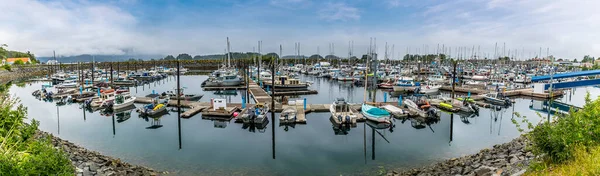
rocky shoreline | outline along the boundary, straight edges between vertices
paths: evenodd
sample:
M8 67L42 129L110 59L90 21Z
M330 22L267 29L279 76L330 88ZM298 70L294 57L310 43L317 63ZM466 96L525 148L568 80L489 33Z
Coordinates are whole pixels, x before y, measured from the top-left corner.
M152 176L168 174L167 172L159 172L147 167L132 165L111 157L100 154L94 151L90 151L82 147L76 145L68 141L59 138L42 131L38 131L38 137L43 138L50 136L54 146L61 149L69 155L69 158L74 166L76 171L73 175L84 176L92 176L96 175L105 176L119 176L123 175L148 176Z
M524 136L521 136L507 143L496 145L491 149L484 149L475 154L451 159L420 168L398 171L394 170L387 173L388 176L407 175L416 175L420 176L431 175L458 175L481 176L503 175L514 176L522 175L526 170L530 162L535 156L529 151L525 149L528 142Z

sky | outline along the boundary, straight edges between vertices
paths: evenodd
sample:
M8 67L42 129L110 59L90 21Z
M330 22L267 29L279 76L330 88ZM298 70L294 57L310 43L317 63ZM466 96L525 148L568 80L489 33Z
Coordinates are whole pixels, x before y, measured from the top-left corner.
M224 53L227 46L225 38L229 37L232 52L247 52L257 50L257 41L262 41L261 53L278 52L281 44L283 55L292 55L296 53L295 44L300 42L300 54L305 55L319 54L323 55L332 54L347 57L352 47L353 55L360 56L368 51L372 39L374 44L371 48L378 53L379 58L385 57L386 42L389 58L398 59L400 55L444 52L454 57L459 55L459 47L464 56L477 55L481 56L512 55L519 59L535 57L541 52L541 56L552 55L558 58L581 58L585 55L600 56L600 12L596 9L600 4L598 0L397 0L203 0L196 1L166 0L0 0L0 44L7 44L9 50L30 51L38 56L51 56L53 52L65 56L84 54L103 54L107 55L140 54L176 55L183 53L202 55Z

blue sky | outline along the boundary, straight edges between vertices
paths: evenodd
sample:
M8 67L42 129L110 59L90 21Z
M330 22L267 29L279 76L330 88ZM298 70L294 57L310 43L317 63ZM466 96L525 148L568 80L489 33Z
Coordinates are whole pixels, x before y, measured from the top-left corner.
M188 53L192 55L222 53L226 47L225 38L230 38L233 51L252 51L258 40L263 40L263 52L278 52L279 45L283 46L283 55L294 54L294 43L301 42L301 54L308 55L317 53L317 47L322 55L329 54L329 43L335 44L334 54L342 56L348 56L348 41L354 41L354 56L366 53L371 37L377 38L377 51L381 58L384 54L386 41L389 46L388 52L390 58L393 44L395 58L406 53L436 53L438 44L452 48L450 55L456 55L459 47L468 48L465 54L493 55L495 43L499 46L498 52L502 54L502 46L506 42L505 55L517 53L518 58L534 57L543 48L542 56L546 56L546 48L550 48L550 55L567 58L580 58L584 55L600 56L600 35L594 30L600 28L600 15L594 7L600 6L600 0L582 0L575 2L568 0L458 0L454 1L436 0L216 0L188 1L160 0L0 0L0 8L4 10L0 18L0 43L7 43L10 49L31 51L38 55L49 56L53 50L62 55L93 54L122 54L126 51L131 51L135 54L171 54ZM468 51L475 46L476 51Z

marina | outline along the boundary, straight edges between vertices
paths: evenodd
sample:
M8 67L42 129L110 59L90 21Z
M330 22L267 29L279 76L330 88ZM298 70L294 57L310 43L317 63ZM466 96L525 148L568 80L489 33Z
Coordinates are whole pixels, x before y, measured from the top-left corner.
M600 94L594 87L571 88L554 91L551 97L547 92L535 92L533 88L501 90L504 96L510 99L511 104L506 106L487 101L486 97L489 92L496 91L494 87L467 88L460 86L454 86L454 99L452 99L452 86L443 85L439 91L425 94L415 94L408 92L397 92L385 88L368 90L362 85L349 81L341 81L317 76L300 74L295 78L310 83L306 90L289 89L280 90L258 85L254 79L247 85L215 87L210 87L199 85L210 77L202 75L181 76L179 85L186 90L177 101L177 77L170 75L126 88L110 89L85 84L80 91L75 88L53 95L53 99L62 99L66 97L75 97L73 103L95 99L111 90L131 95L136 107L148 106L157 112L145 110L116 110L111 113L96 109L87 110L68 104L58 106L37 99L33 96L22 96L24 103L50 110L55 106L54 111L60 111L61 116L41 118L45 122L41 128L94 149L114 155L122 155L124 160L133 163L142 163L155 160L173 152L158 152L178 147L177 138L168 137L176 134L171 130L182 129L182 152L175 152L183 161L169 160L170 164L162 165L148 164L154 168L179 168L176 175L187 175L198 172L214 172L225 168L226 163L211 163L185 156L201 147L205 151L216 151L219 143L235 143L258 150L255 154L228 152L232 158L258 158L262 155L274 152L275 162L287 158L302 159L292 152L274 147L265 147L276 143L299 150L298 146L300 139L312 139L327 140L331 142L312 143L307 157L332 153L322 149L341 141L336 136L346 136L343 144L351 146L348 151L337 154L331 157L350 158L352 151L361 151L366 147L375 151L366 153L373 158L355 157L349 160L320 160L308 165L337 164L338 170L312 169L322 173L337 173L339 169L348 166L347 170L357 167L369 174L368 168L383 162L387 165L400 165L408 167L428 163L440 156L451 157L474 152L484 147L504 142L519 134L509 120L514 111L537 119L535 113L549 111L549 97L559 101L581 99L585 91L592 89L594 94ZM237 168L253 174L266 173L307 173L287 162L277 168L261 165L236 161ZM124 145L136 146L131 138L152 138L148 135L158 135L161 142L169 145L157 145L148 149L157 155L137 159L128 156L138 156L142 153ZM364 104L389 112L390 124L382 124L368 119L362 114ZM12 92L33 92L49 82L37 80L32 85L21 88L11 88ZM379 143L378 147L362 145L362 133L373 133L385 136L386 140L377 137L365 139ZM103 128L90 127L89 131L97 134L79 135L73 132L90 125L99 127L106 125L114 132L102 133ZM185 165L189 162L201 163L207 167L191 169ZM148 130L145 135L132 135L126 131ZM551 105L563 109L573 106L566 102ZM352 114L331 114L336 107ZM122 117L141 117L139 118L118 118L117 124L111 125L111 117ZM263 167L259 170L245 170L242 166ZM178 107L180 107L181 127L177 126ZM466 142L473 138L484 139L475 144ZM210 136L221 136L218 141L209 142ZM479 135L459 135L456 130ZM248 136L245 140L233 139L240 135ZM194 95L203 95L198 99L185 99ZM101 140L91 140L84 136L95 136ZM443 143L451 143L451 147L438 147ZM267 142L265 137L271 138L276 132L278 136ZM113 146L121 149L112 150L102 146ZM463 107L476 106L477 111ZM215 158L221 158L204 152L200 152ZM421 108L431 105L429 111ZM362 103L364 94L368 102ZM400 158L412 158L412 162ZM400 141L392 138L407 138ZM59 129L57 118L61 118ZM260 111L257 105L266 109ZM391 152L391 157L383 156ZM315 93L305 94L307 90ZM431 146L421 150L424 145ZM550 114L559 113L551 110ZM374 159L377 152L380 156ZM270 111L275 112L273 118ZM462 123L451 122L457 120ZM250 142L258 140L264 142ZM309 131L320 132L315 134ZM410 139L409 143L403 142ZM120 141L107 143L114 140Z

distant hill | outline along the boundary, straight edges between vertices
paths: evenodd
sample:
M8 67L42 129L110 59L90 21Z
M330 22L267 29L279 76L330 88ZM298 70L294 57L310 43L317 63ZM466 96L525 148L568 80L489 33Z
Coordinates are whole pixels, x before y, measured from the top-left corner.
M83 55L72 56L64 57L57 57L58 61L63 63L78 62L91 62L93 58L96 62L98 62L125 61L133 58L134 59L138 60L139 59L145 60L156 59L160 59L164 57L165 56L157 55L93 55L85 54ZM49 60L53 59L53 57L38 57L38 59L42 62L46 62Z
M126 61L131 59L140 60L149 60L154 59L158 60L163 59L174 59L179 55L96 55L85 54L81 55L64 57L57 57L58 61L63 63L78 62L91 62L93 57L96 62L109 62ZM224 59L228 55L224 54L197 55L192 57L186 54L179 54L182 55L187 55L181 58L188 59L196 60L211 59ZM231 52L231 59L248 58L252 58L258 55L258 53L250 52L243 53L241 52ZM309 56L302 55L298 56L294 55L287 55L282 57L282 59L308 58ZM53 57L37 57L42 62L46 62L49 60L53 59ZM278 57L278 54L274 53L267 53L262 55L269 57L269 56ZM328 59L330 58L335 59L339 58L338 56L328 55L324 57ZM314 55L309 58L317 57L317 55ZM323 58L322 56L318 56L319 58Z

